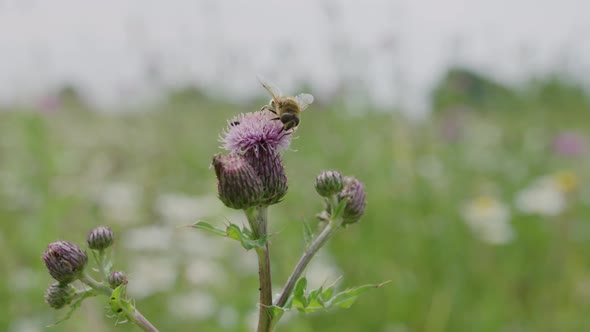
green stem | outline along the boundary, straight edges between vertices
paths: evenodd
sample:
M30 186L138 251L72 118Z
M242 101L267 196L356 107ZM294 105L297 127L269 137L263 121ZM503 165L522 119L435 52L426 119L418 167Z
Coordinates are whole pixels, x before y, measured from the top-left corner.
M111 296L113 290L102 282L98 282L85 272L84 271L80 278L80 281L89 286L95 290L109 297Z
M124 306L121 307L125 312L126 317L135 323L139 327L144 331L149 332L158 332L158 330L142 315L140 311L133 306L129 309ZM102 283L97 281L85 272L80 276L80 281L89 286L93 289L105 295L110 298L112 294L113 290L109 287Z
M256 248L257 258L258 256L260 293L259 302L259 313L258 332L271 332L271 323L272 317L267 308L272 305L272 296L271 273L269 249L268 243L267 241L264 248ZM245 210L246 215L250 225L254 238L257 239L264 237L267 233L268 213L267 207L257 207Z
M288 279L288 280L283 290L275 304L278 307L284 307L287 302L296 283L313 257L326 242L335 234L339 227L340 223L339 221L330 220L330 221L302 255Z

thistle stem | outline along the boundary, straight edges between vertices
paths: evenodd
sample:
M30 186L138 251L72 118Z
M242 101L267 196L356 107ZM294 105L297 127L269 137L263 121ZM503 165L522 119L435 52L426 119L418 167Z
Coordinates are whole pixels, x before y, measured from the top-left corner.
M271 323L272 317L268 311L267 307L272 306L272 296L271 273L269 249L268 243L267 241L264 248L256 248L257 258L258 256L260 293L259 302L259 313L258 332L270 332L272 328ZM268 211L267 207L257 207L245 210L246 215L250 225L254 238L258 239L266 236L267 232Z
M278 307L284 307L287 302L296 283L299 278L313 257L319 250L336 232L340 223L330 220L320 234L315 238L311 244L302 255L288 279L288 280L283 290L275 304Z
M133 306L131 306L132 311L124 307L122 308L125 312L126 317L133 322L144 331L149 332L158 332L158 330L142 315L140 311ZM84 271L80 277L80 281L106 296L111 297L113 290L109 287L102 283L97 281L85 272Z
M85 272L84 271L80 278L80 281L106 296L111 296L113 290L109 287L104 284L105 283L99 282L97 281Z

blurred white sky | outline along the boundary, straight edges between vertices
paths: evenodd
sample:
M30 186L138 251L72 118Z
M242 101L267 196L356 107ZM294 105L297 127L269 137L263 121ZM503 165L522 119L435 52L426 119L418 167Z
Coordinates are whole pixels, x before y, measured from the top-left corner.
M398 106L416 115L428 111L428 93L451 64L460 64L487 74L505 83L516 84L531 77L558 72L566 74L590 87L590 2L582 0L373 0L365 1L313 0L283 1L257 0L244 1L222 0L117 0L90 1L76 0L0 0L0 103L25 102L51 93L65 84L78 86L89 101L105 109L149 101L159 97L166 88L189 85L238 99L265 95L254 77L259 73L270 79L288 93L304 82L318 99L329 99L333 94L345 92L350 96L367 94L375 104L387 108Z

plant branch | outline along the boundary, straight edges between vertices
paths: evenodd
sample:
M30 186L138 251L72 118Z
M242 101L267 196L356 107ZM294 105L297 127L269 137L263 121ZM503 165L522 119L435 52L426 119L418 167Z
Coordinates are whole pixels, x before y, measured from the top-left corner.
M131 311L123 306L121 308L125 311L126 317L132 321L139 327L144 331L149 332L158 332L158 330L143 316L139 310L137 310L133 305ZM85 272L84 271L79 280L93 289L105 295L110 298L112 294L113 290L109 287L102 283L97 281Z
M299 278L313 257L319 250L335 233L338 230L340 223L339 221L330 220L325 227L306 250L299 260L291 274L283 290L275 304L278 307L283 308L287 302L296 283Z
M260 293L259 304L259 313L258 332L267 332L271 331L271 324L272 318L267 308L272 305L272 296L271 273L269 249L268 243L267 241L264 248L256 248L256 252L258 257ZM267 207L258 207L245 210L254 238L259 239L267 235L268 211Z

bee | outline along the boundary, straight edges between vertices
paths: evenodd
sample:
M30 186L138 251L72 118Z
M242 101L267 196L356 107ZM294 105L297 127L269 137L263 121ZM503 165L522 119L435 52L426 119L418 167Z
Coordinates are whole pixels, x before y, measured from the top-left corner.
M303 93L297 95L293 97L289 97L283 96L279 89L274 84L258 75L258 80L271 96L272 97L268 105L262 107L261 111L267 110L277 115L277 117L271 120L280 120L283 125L283 129L285 131L296 128L300 122L300 113L306 109L314 101L314 97L311 94Z

